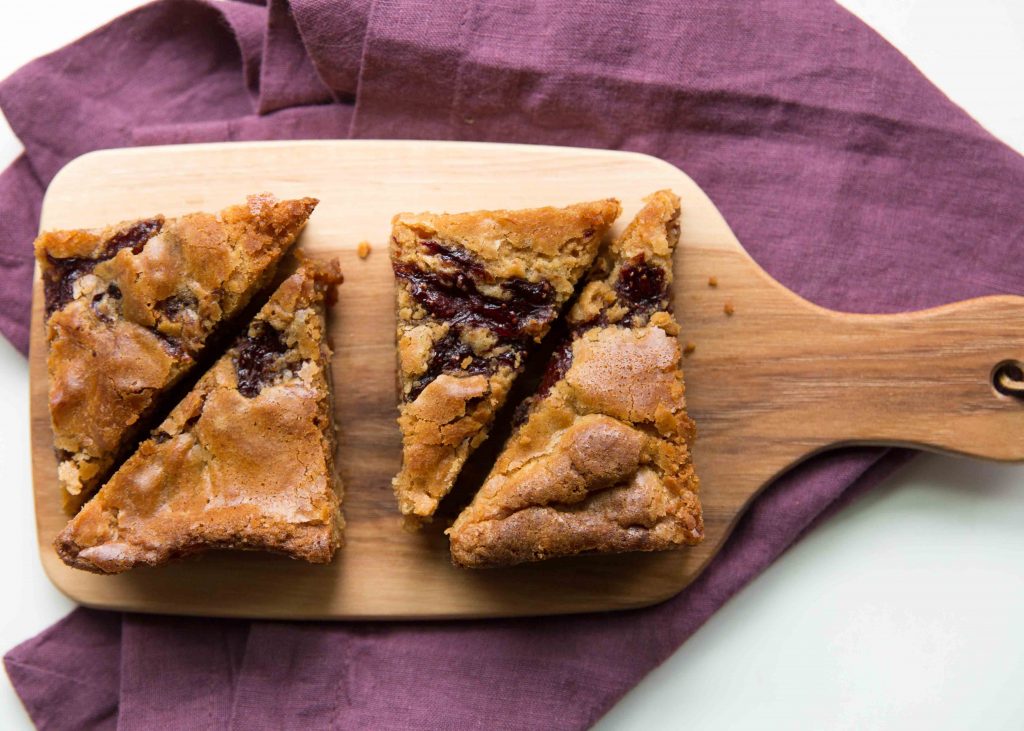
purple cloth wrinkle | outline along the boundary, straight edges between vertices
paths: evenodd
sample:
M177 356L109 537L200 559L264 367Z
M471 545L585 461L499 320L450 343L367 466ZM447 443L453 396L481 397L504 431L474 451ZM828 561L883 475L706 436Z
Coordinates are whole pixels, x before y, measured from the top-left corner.
M231 701L243 659L249 629L246 623L212 619L180 618L171 625L159 616L125 615L122 628L122 659L119 731L183 728L208 729L227 728L231 718ZM187 672L178 674L177 682L167 682L167 668L188 668Z
M216 11L222 13L222 22L234 35L241 58L243 75L246 88L254 104L258 103L260 96L260 86L262 66L264 55L265 28L267 24L267 9L260 4L246 2L242 0L205 0Z
M336 100L334 94L321 78L303 41L293 16L291 7L286 0L270 0L268 21L263 55L266 60L260 82L260 113L265 114L284 108L314 104L325 104Z
M44 632L12 649L4 658L5 670L39 731L59 731L65 729L100 729L113 731L117 726L119 705L122 627L121 616L115 613L76 610Z
M429 13L425 13L423 4L381 1L375 2L370 15L359 78L359 96L352 127L352 138L454 139L491 139L486 132L468 129L462 137L457 132L459 124L472 126L474 120L461 118L453 122L461 61L462 43L460 36L465 30L466 3L458 2L433 4ZM526 89L516 89L508 101L508 116L516 117L515 105ZM526 129L519 129L504 141L525 141ZM478 89L479 94L489 93L490 89Z
M31 283L33 278L34 261L31 244L38 223L42 199L45 189L25 155L21 155L7 170L0 174L0 331L22 353L28 353L29 339Z
M321 80L341 100L350 101L355 98L361 74L361 59L363 55L369 18L373 4L372 0L347 0L343 4L330 0L289 0L296 25L303 43ZM446 3L430 3L422 9L428 12L435 12Z
M229 20L255 21L260 8L243 4L245 12L222 14L236 3L215 3L216 8L198 0L176 0L146 5L97 30L75 43L30 63L0 84L0 107L23 144L35 171L46 184L67 161L90 150L128 145L132 129L141 124L187 123L205 119L231 119L254 111L245 82L237 38L252 35L224 24Z
M1019 204L1024 163L933 88L899 53L844 10L824 0L609 3L531 3L292 0L291 5L224 12L195 0L167 0L141 9L20 71L0 85L0 104L27 151L0 179L0 326L16 345L26 341L28 290L23 284L43 185L69 157L96 146L238 139L350 136L500 140L621 148L656 154L684 168L711 196L754 257L781 282L826 307L867 311L910 309L988 293L1024 291L1024 261L1014 256L1024 236L1024 211ZM83 728L76 713L124 728L316 729L321 728L581 728L591 723L805 531L874 485L909 454L860 448L822 455L788 472L755 501L721 554L685 592L654 608L619 614L459 623L331 623L233 622L109 615L84 610L6 655L8 673L34 720L48 728ZM93 645L105 684L96 706L61 670L68 650ZM267 23L259 59L253 60L253 21ZM253 111L252 69L259 68L260 115ZM355 104L325 104L327 92ZM47 114L58 101L67 116Z
M284 109L265 115L251 115L228 120L216 120L185 124L153 125L138 127L132 134L132 145L153 145L232 141L287 139L334 139L345 136L350 126L352 117L352 107L345 104L331 104L309 107Z

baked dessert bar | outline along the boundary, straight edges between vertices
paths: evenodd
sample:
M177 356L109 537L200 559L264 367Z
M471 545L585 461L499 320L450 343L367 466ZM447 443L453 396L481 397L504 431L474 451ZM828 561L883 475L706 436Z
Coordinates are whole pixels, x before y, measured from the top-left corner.
M673 251L678 239L679 198L670 191L659 191L648 198L645 206L622 234L601 256L567 319L570 334L555 352L538 392L520 407L522 422L513 433L479 492L448 531L453 562L464 567L501 566L571 554L661 550L702 541L703 527L697 477L689 455L696 428L686 413L678 327L670 309Z
M541 340L598 252L603 237L621 210L617 200L609 199L560 208L484 211L456 214L399 214L393 219L391 258L397 284L399 382L401 393L399 422L403 439L403 464L392 484L402 513L412 525L433 515L441 498L448 493L470 453L486 438L496 411L500 409L531 345Z
M321 263L308 260L278 288L244 333L61 532L54 543L60 556L70 566L100 573L119 573L140 565L155 566L176 558L213 548L270 550L319 564L330 561L341 540L340 488L334 470L335 435L330 374L331 351L326 341L325 304L342 278L336 261Z
M45 231L34 244L43 279L48 343L49 404L65 508L73 513L105 478L159 406L161 397L192 368L210 335L222 321L232 318L270 281L282 256L292 247L317 202L313 197L279 202L266 194L249 197L246 204L229 207L218 214L197 213L167 220L162 216L119 224L102 230Z

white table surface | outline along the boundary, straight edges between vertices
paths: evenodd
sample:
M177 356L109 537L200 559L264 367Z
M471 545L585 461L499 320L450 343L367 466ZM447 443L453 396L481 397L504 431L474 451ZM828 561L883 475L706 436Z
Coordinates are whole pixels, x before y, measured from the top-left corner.
M1024 729L1024 470L1024 466L1004 466L925 455L876 491L811 534L732 600L665 663L633 690L597 725L601 729L899 729ZM1024 152L1024 2L1020 0L846 0L842 3L882 33L943 90L1007 143ZM0 603L0 648L4 651L63 617L74 606L49 584L38 561L30 485L28 423L28 375L25 360L0 338L0 461L6 474L5 507L0 516L0 585L9 587ZM0 7L0 77L140 3L129 0L41 0L27 4L4 0ZM30 723L8 683L0 681L0 729L30 728ZM0 116L0 167L12 160L21 148Z

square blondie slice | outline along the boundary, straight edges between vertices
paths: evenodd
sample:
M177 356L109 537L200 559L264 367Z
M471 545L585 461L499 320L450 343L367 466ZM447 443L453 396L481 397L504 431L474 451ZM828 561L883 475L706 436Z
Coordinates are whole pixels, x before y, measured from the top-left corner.
M567 319L569 333L555 352L538 392L520 406L521 423L510 437L483 486L448 531L453 562L464 567L502 566L573 554L660 550L699 543L704 536L698 481L690 455L696 427L687 414L677 324L671 312L672 254L678 240L680 203L672 191L659 191L648 198L645 206L617 240L601 254Z
M326 337L326 308L341 277L336 261L326 263L307 260L284 281L238 339L164 421L58 535L55 545L60 556L70 566L100 573L119 573L140 565L156 566L173 559L213 548L269 550L320 564L330 561L340 542L344 522L340 512L341 488L334 471L335 433L329 347Z

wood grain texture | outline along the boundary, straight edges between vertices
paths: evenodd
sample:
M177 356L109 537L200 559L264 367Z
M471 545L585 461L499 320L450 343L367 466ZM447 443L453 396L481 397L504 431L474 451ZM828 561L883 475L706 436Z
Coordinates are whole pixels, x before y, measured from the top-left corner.
M750 498L783 469L822 449L841 444L901 444L1003 460L1024 460L1024 402L992 388L993 369L1004 360L1024 360L1024 297L992 297L906 315L870 316L833 313L806 302L773 281L746 254L710 200L688 176L664 161L639 154L564 148L445 142L327 141L220 144L115 150L89 154L72 162L53 180L43 206L42 228L91 227L138 216L218 209L261 190L285 197L312 195L322 200L300 242L303 250L339 256L346 278L333 314L340 470L346 485L347 545L330 566L313 566L265 554L215 553L166 567L106 578L68 569L57 558L50 542L63 525L48 416L41 286L36 276L30 361L34 487L41 559L50 579L71 598L90 606L148 612L278 618L449 618L578 612L643 606L671 597L689 583L721 546ZM707 538L701 546L676 552L565 559L501 570L467 571L451 567L441 524L416 535L401 530L390 485L400 459L394 372L393 282L386 250L391 216L398 211L453 211L560 204L615 195L625 204L616 232L638 211L642 196L667 186L683 200L681 243L676 260L675 298L683 339L697 346L684 363L689 407L700 431L694 459L702 482ZM359 260L355 248L364 239L374 245L370 258Z

